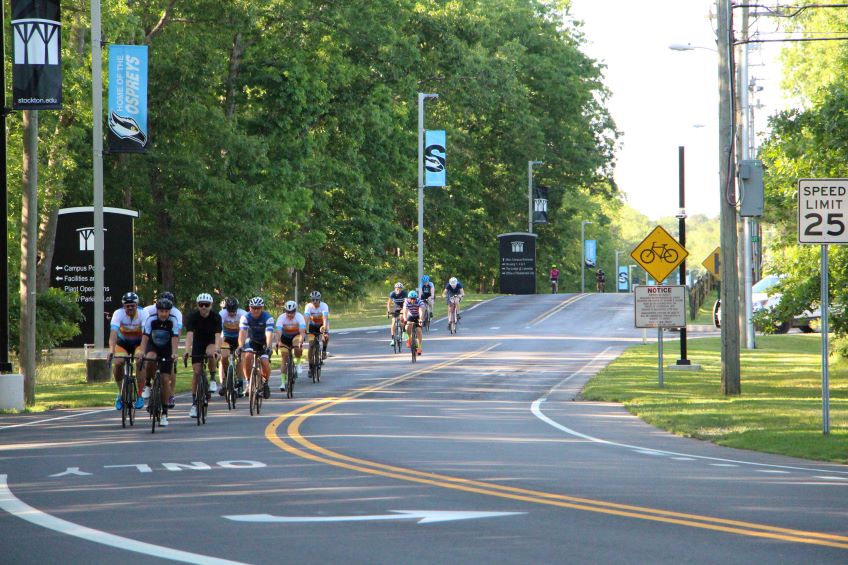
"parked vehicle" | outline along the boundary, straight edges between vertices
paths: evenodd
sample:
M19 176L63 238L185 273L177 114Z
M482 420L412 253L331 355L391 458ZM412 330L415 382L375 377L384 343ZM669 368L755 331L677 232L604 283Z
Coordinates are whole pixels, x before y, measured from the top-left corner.
M772 310L780 303L782 293L776 292L774 287L779 283L782 277L777 275L767 275L752 286L752 310L755 316L758 312ZM780 334L787 333L791 327L796 327L805 333L811 333L817 331L820 326L820 309L805 311L795 316L790 320L775 321L774 332ZM715 303L713 312L715 326L719 327L721 304L720 300Z

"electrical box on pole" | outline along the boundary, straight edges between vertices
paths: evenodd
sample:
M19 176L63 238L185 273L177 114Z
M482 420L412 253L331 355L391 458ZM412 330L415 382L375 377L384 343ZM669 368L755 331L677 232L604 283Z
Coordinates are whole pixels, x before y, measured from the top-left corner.
M745 217L759 217L763 216L764 200L763 165L761 160L740 160L738 167L738 176L741 195L740 212L740 216Z

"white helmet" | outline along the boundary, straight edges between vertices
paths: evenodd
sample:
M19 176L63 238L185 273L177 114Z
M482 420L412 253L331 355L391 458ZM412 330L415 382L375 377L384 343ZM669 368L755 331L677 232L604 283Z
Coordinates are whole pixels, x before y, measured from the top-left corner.
M401 290L405 287L404 286L401 282L396 282L394 286L395 289L397 290Z
M458 280L456 277L452 277L449 279L449 283L451 287L456 287L457 283L458 285Z
M197 296L196 300L196 303L200 304L201 303L207 303L212 304L213 300L212 296L208 293L201 293Z
M297 305L295 301L290 300L285 303L284 308L285 312L295 312L297 309Z
M249 303L249 307L260 307L258 308L264 307L264 300L260 297L257 296L250 299Z

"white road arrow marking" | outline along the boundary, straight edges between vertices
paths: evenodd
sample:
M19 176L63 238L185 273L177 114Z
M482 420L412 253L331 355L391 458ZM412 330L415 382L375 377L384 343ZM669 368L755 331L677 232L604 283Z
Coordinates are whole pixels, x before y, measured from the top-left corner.
M394 514L354 516L327 516L321 517L299 516L277 516L265 514L226 515L222 517L233 521L248 522L283 523L323 522L344 522L417 519L419 524L442 522L470 519L498 517L527 514L523 512L501 512L467 511L410 510L389 510Z

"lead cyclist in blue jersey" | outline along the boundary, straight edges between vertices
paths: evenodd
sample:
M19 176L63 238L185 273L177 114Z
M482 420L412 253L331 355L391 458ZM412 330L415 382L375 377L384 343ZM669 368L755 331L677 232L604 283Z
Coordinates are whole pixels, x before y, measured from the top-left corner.
M240 329L238 341L240 350L245 354L242 366L244 380L249 381L255 355L259 355L263 382L263 395L266 400L270 397L270 388L268 382L271 370L270 363L271 348L274 343L274 317L264 310L264 300L260 297L253 297L249 303L249 313L242 316L240 323Z

